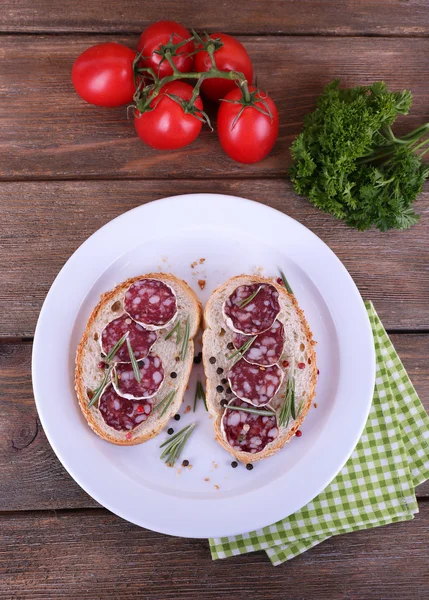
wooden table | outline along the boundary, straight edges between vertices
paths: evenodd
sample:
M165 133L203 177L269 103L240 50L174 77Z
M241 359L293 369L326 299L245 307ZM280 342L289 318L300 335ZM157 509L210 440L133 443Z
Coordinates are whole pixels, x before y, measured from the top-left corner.
M30 362L34 330L40 307L55 275L74 250L97 228L125 211L157 198L178 193L213 191L248 197L288 213L319 235L344 262L365 298L372 299L425 405L429 408L429 192L423 194L416 205L422 216L420 223L407 232L356 232L315 209L304 199L294 196L286 176L290 160L288 149L323 86L336 76L351 85L383 79L394 89L411 88L416 98L406 129L429 120L429 6L426 0L301 0L297 2L282 0L203 2L80 1L68 3L51 0L3 0L0 18L0 145L1 243L0 266L0 507L1 597L26 599L81 598L139 598L163 600L177 598L242 599L427 598L429 583L428 539L429 529L429 484L418 489L420 512L415 521L333 538L279 568L273 568L263 552L212 563L207 541L176 539L140 529L103 510L76 485L53 454L38 420L31 387ZM73 92L69 74L74 59L86 46L114 39L133 47L143 27L161 18L173 18L194 29L235 33L249 50L260 85L270 91L280 110L280 138L271 156L255 166L234 164L221 152L215 135L206 130L189 149L165 155L149 150L138 141L123 109L103 110L84 104Z

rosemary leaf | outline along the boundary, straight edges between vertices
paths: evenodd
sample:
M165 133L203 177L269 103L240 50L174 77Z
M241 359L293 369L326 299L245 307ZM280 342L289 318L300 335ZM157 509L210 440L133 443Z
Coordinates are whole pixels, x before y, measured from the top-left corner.
M180 329L180 320L179 320L170 332L165 336L165 340L168 340L174 333Z
M184 361L186 354L188 346L190 331L190 321L189 314L186 319L184 336L181 353L181 360Z
M112 373L113 366L109 366L105 373L102 381L98 387L96 389L93 396L86 407L91 408L99 399L107 384L110 377L111 371Z
M240 360L249 349L252 345L256 339L257 335L254 335L248 340L238 349L228 356L227 355L227 360L231 360L234 358L238 356L238 358L234 361L233 365L234 364Z
M291 417L296 420L295 401L295 380L293 374L293 368L291 368L289 374L286 390L284 403L280 412L279 419L279 424L282 426L287 426Z
M249 413L254 414L265 416L274 416L277 414L273 411L263 410L259 410L255 408L250 408L228 405L224 408L232 410L236 410Z
M187 441L192 433L195 427L196 423L194 422L181 430L160 445L160 448L165 447L164 451L162 453L160 458L165 460L166 463L169 463L173 466L178 458L179 458Z
M131 363L136 381L139 383L141 382L141 375L138 363L137 362L133 352L129 338L127 338L126 341L129 354Z
M257 290L248 297L243 300L239 303L238 304L239 308L243 308L245 307L254 299L261 289L261 285Z
M206 396L202 383L198 380L196 385L196 389L194 399L193 412L195 412L197 404L199 399L202 399L204 403L205 409L208 410L206 400Z
M111 361L127 339L129 335L129 331L127 331L118 341L113 347L108 354L104 359L105 362L110 363Z
M175 396L177 390L173 390L162 399L153 409L153 411L160 409L162 406L162 410L159 416L163 416L170 406Z
M284 286L289 293L293 295L293 292L289 284L283 271L279 268L279 270L283 283Z

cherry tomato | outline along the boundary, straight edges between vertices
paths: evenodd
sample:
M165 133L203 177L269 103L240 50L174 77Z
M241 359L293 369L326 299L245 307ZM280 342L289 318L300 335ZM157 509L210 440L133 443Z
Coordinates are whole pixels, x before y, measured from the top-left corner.
M222 102L218 112L217 124L219 140L224 151L235 161L248 164L262 160L271 150L278 136L279 125L277 108L271 98L259 90L255 95L256 106L267 113L267 106L271 114L271 117L250 106L245 107L238 120L234 122L243 107L240 103ZM228 94L224 100L241 100L242 96L241 90L237 88ZM253 85L249 91L255 92Z
M193 87L181 81L175 81L165 85L161 88L159 96L152 101L151 106L152 110L141 114L137 113L134 121L136 130L139 136L147 145L160 150L171 150L181 148L188 145L196 139L202 127L202 121L192 114L186 114L180 104L168 96L170 94L189 101L193 92ZM203 105L201 99L198 95L195 103L196 109L203 110Z
M249 56L243 45L236 39L230 35L219 33L215 33L208 36L213 39L219 39L224 45L214 52L214 57L217 68L223 71L238 71L243 73L249 85L252 83L253 73L253 67ZM235 81L216 78L205 80L201 88L205 95L212 100L218 101L225 96L236 87ZM199 72L205 72L210 70L212 66L212 61L207 51L202 50L195 55L195 69Z
M162 56L155 52L160 46L165 45L172 41L173 44L177 44L191 37L190 32L184 27L178 23L173 21L159 21L147 27L141 35L138 44L138 52L144 52L139 66L153 69L160 78L173 74L173 70L168 61ZM193 56L189 56L194 50L195 46L193 40L176 49L177 55L172 57L173 63L180 72L192 72L194 59Z
M132 49L118 43L102 43L86 49L76 60L72 69L72 83L79 96L88 103L106 107L115 107L132 102L135 89L133 73L133 64L136 54Z

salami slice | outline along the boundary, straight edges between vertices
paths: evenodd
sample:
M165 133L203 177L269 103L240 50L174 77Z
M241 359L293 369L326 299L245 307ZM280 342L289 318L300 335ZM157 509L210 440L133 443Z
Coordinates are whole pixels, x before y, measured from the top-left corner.
M138 362L141 379L140 384L135 378L134 372L131 364L121 363L117 363L112 373L112 381L116 391L120 396L130 399L136 399L149 398L155 395L162 383L164 378L164 373L161 359L157 356L149 356Z
M247 362L263 366L268 366L273 365L278 362L282 354L284 346L284 325L276 319L270 329L265 332L258 335L247 352L244 354L244 358ZM234 347L237 349L241 348L251 337L238 333L234 333L233 338Z
M250 408L249 404L239 399L233 399L226 408L222 420L222 428L227 441L233 448L237 448L244 452L255 454L262 451L271 442L275 440L279 433L276 417L268 415L258 415L242 411L227 409L230 405Z
M227 375L233 393L241 399L246 401L256 406L262 406L268 403L274 396L280 387L283 377L283 372L277 365L266 367L250 364L241 358L229 371Z
M150 400L130 401L118 395L115 391L112 385L109 384L105 389L100 398L98 407L106 424L116 430L121 431L132 430L148 418L152 410L152 403Z
M158 328L163 327L173 320L177 312L177 304L175 294L171 287L159 280L155 279L143 279L137 281L129 287L125 295L124 305L126 311L133 319L141 324L150 328Z
M107 355L126 332L129 332L129 338L135 358L139 360L146 357L157 338L157 334L153 331L149 331L134 321L126 314L108 323L102 333L101 342L102 352ZM127 345L125 342L112 359L116 362L130 362L129 354Z
M256 284L238 286L224 303L224 313L227 319L228 324L235 332L251 335L259 334L269 329L273 324L280 311L280 307L278 299L278 293L274 286L267 284ZM255 293L253 299L243 306L243 303Z

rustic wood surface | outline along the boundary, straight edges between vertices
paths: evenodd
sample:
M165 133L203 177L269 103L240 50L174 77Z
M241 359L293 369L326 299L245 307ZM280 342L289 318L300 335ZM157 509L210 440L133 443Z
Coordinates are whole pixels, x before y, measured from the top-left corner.
M67 474L52 451L38 419L31 387L31 348L37 316L52 280L73 251L96 229L125 211L160 197L191 192L221 192L251 198L290 214L321 237L344 262L365 298L372 299L425 406L429 410L429 190L421 196L416 206L422 217L420 223L407 232L354 232L295 195L287 178L290 145L324 85L338 76L349 86L383 79L394 89L412 89L415 99L411 115L400 120L399 132L429 120L429 3L425 0L263 0L257 3L240 0L217 3L125 0L119 3L75 2L70 5L54 0L3 0L0 20L0 599L143 598L147 600L233 598L237 600L306 599L425 599L429 588L429 482L417 488L421 513L412 521L333 538L281 567L273 568L263 552L212 563L207 541L172 538L135 527L98 506ZM69 74L74 58L89 45L113 39L134 47L141 30L149 23L162 18L177 19L189 27L238 34L253 60L259 84L270 92L280 108L281 132L272 156L255 166L233 164L220 150L216 135L206 130L188 150L165 155L149 150L139 142L124 109L105 110L86 105L73 92Z

